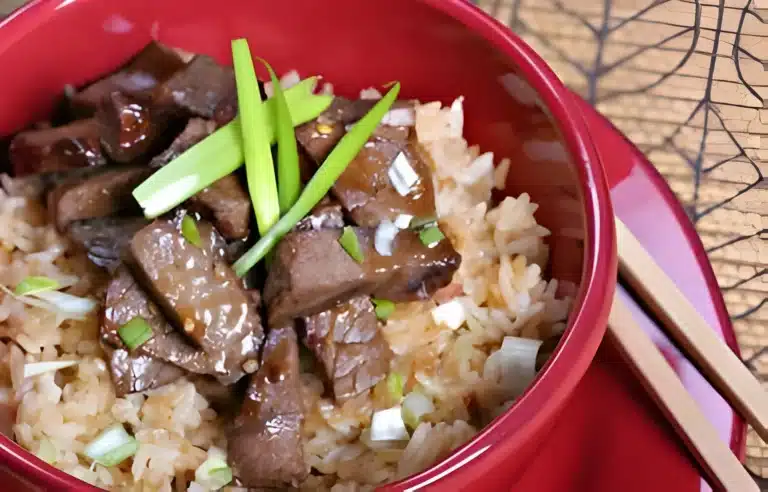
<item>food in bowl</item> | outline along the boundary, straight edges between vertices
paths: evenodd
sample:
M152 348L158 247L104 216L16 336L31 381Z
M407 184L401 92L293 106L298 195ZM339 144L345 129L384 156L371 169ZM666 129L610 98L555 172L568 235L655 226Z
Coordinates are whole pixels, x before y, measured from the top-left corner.
M153 42L118 71L76 90L68 87L61 109L53 118L15 135L8 150L13 176L4 176L0 201L2 360L0 367L6 434L50 465L104 489L193 490L297 487L308 490L363 490L419 472L450 453L512 404L534 378L565 327L573 288L543 276L548 262L547 229L537 224L529 196L497 198L514 163L469 146L463 137L463 100L459 94L451 106L397 99L398 84L379 89L363 88L356 100L332 95L332 86L293 72L258 83L246 44L233 43L234 70L203 55L191 55Z

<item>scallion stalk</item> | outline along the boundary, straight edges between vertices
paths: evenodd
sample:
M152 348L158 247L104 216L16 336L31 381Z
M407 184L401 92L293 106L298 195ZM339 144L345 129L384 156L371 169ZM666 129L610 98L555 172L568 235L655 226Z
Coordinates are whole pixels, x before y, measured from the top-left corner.
M364 255L359 240L353 227L347 225L343 230L338 242L351 258L353 258L356 262L361 263L364 261Z
M243 150L245 162L248 187L259 231L262 236L280 219L280 209L277 191L277 185L271 148L271 140L266 128L269 120L263 104L247 40L243 39L232 40L232 52L237 91Z
M30 295L42 292L54 290L58 289L60 286L59 282L48 277L42 276L28 276L18 283L14 291L14 295Z
M233 121L222 127L192 147L168 164L157 171L134 190L133 195L142 208L147 218L155 218L165 213L211 184L239 168L244 162L240 120L238 116ZM293 125L297 126L314 119L327 109L333 100L332 96L312 94L318 79L313 77L304 80L284 92ZM275 126L270 115L274 113L274 98L269 98L259 109L268 115L265 130L271 143L275 142Z
M242 277L272 249L282 237L290 231L326 194L350 163L363 147L384 116L396 99L400 89L400 84L396 83L382 99L345 135L328 156L307 185L292 208L247 252L233 265L236 274Z
M84 454L95 462L107 467L115 466L119 464L136 453L139 446L137 440L126 432L122 424L116 424L107 428L85 447Z

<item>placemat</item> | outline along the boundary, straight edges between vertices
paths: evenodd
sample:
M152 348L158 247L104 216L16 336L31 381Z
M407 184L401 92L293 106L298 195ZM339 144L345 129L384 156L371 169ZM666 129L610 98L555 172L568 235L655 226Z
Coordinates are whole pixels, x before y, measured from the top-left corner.
M768 0L480 0L478 5L509 26L541 54L566 84L580 93L642 149L669 182L695 224L709 255L734 324L745 362L765 384L768 379L768 178L768 128ZM768 480L768 446L750 429L747 442L747 467L754 473Z
M764 382L768 382L768 178L768 128L768 0L478 0L480 6L516 31L546 59L562 80L592 103L645 152L666 178L686 208L708 251L734 323L745 362ZM751 429L748 437L747 464L753 473L768 479L768 447ZM0 0L0 17L20 4L25 0Z

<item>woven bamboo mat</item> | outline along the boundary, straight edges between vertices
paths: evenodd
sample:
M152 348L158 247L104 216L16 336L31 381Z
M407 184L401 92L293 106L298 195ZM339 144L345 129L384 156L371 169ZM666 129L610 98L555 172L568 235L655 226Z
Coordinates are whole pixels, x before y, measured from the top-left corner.
M709 253L732 317L746 364L764 381L768 381L768 178L768 0L478 0L480 6L519 33L546 59L562 79L605 114L641 148L664 175L689 212ZM768 479L768 447L750 430L747 453L748 467L755 473ZM24 0L0 0L1 17Z

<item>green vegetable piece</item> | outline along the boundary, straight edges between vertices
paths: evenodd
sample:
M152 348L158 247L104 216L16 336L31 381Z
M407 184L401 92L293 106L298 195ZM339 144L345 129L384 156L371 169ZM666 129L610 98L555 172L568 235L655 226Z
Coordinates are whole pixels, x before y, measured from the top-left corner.
M372 299L372 301L375 306L375 311L377 318L381 320L385 320L394 312L395 308L395 303L389 300L381 299Z
M25 295L29 295L58 289L60 286L59 282L53 279L43 276L28 276L20 282L15 288L14 293L19 296Z
M181 231L184 238L189 242L194 245L198 247L202 247L202 240L195 220L189 215L185 215L181 222Z
M280 211L271 145L271 139L267 129L269 122L262 100L247 40L239 39L232 41L232 52L237 90L242 140L248 186L259 232L262 236L276 223L280 216Z
M287 212L296 201L301 191L299 157L296 138L288 105L282 88L276 74L270 65L265 60L258 58L268 70L273 88L274 110L272 120L276 129L277 149L278 195L281 215Z
M232 481L233 475L231 468L227 467L223 467L210 470L208 474L210 483L214 484L220 488L228 484Z
M426 226L436 226L437 222L437 217L424 217L422 218L414 217L411 221L409 225L409 229L419 229Z
M232 266L236 274L242 277L272 249L282 237L290 231L325 195L352 160L360 151L391 106L397 97L401 86L397 83L393 87L341 140L328 156L307 185L292 208L247 252Z
M434 226L423 229L419 232L419 236L421 241L424 245L428 247L432 247L446 237L438 227Z
M402 375L396 372L393 372L388 375L387 382L387 386L389 393L394 401L399 402L403 398L404 392L404 379Z
M105 454L100 458L95 461L107 467L117 466L128 458L134 456L138 450L139 444L135 438L130 437L129 441L124 444Z
M135 317L120 327L118 329L118 334L125 345L131 350L133 350L145 343L152 338L153 334L152 330L146 320L141 317Z
M238 117L192 147L168 164L157 171L134 190L133 195L144 211L145 216L150 219L162 215L211 184L238 169L243 163L244 158L241 131L240 118ZM293 125L297 126L314 119L329 107L333 99L331 95L313 95L317 79L313 77L304 80L284 92ZM267 114L267 124L264 130L268 135L270 143L275 143L275 130L271 115L274 113L275 98L270 98L256 109Z
M361 263L364 261L364 256L357 236L354 230L351 226L344 227L343 232L338 241L344 249L356 262Z

